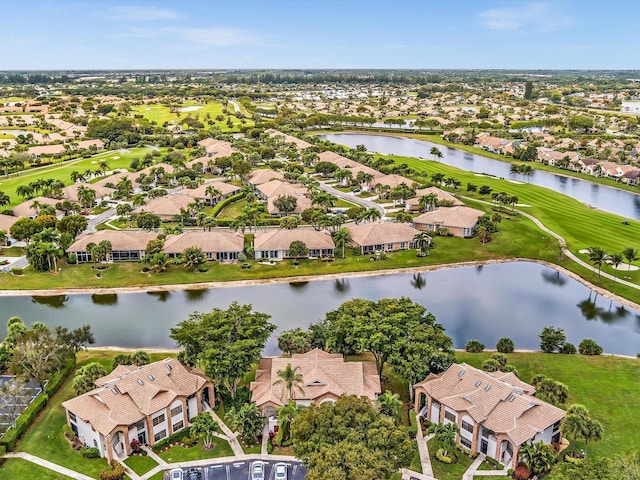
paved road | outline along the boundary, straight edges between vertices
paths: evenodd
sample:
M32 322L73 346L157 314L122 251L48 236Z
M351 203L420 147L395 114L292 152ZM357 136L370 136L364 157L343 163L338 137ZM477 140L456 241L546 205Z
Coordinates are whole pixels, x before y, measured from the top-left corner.
M91 233L96 231L96 227L107 220L116 215L116 208L110 208L110 209L95 217L90 219L89 220L87 227L84 233Z
M334 188L333 187L322 182L319 182L319 188L340 198L350 202L359 204L367 208L374 208L378 210L381 214L381 218L385 219L385 210L383 206L370 200L362 198L352 194L351 192L343 192Z
M236 102L232 100L228 100L228 103L232 105L234 108L235 112L241 112L241 110L239 106Z
M237 461L213 465L197 467L202 476L202 480L245 480L249 479L249 470L251 461ZM288 472L288 480L304 480L306 473L306 469L298 462L287 461L286 463ZM265 461L265 480L274 480L274 466L278 461ZM183 468L186 479L186 474L189 468ZM168 479L168 472L164 477Z

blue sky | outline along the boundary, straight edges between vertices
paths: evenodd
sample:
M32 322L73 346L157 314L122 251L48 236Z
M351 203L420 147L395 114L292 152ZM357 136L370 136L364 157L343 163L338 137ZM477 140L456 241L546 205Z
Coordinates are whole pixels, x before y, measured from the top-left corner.
M461 68L566 69L640 69L640 36L637 29L640 5L636 0L385 0L240 0L118 1L65 0L45 1L3 1L0 34L0 70L21 69L272 68Z

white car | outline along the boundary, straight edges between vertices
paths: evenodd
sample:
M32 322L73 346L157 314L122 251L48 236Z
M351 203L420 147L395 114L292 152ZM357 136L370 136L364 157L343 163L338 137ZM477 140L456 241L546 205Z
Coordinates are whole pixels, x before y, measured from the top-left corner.
M170 477L169 475L170 480L183 480L183 470L181 469L172 469L170 472Z
M287 465L284 463L276 463L274 467L275 476L274 477L275 480L287 480Z
M256 461L251 464L250 475L250 480L265 480L265 463L261 461Z

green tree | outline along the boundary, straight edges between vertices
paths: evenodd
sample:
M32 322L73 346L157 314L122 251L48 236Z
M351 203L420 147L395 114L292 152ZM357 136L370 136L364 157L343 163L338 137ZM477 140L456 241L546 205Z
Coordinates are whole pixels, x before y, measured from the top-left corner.
M566 336L563 329L550 326L545 326L539 335L540 341L540 348L543 353L552 353L560 350L562 346L566 341Z
M601 355L604 349L596 342L592 339L583 339L579 345L578 350L580 354L585 355Z
M42 230L43 227L37 222L35 220L25 217L24 217L17 220L10 228L10 236L15 239L19 241L24 241L28 244L33 236Z
M614 272L614 288L617 278L618 268L625 258L623 253L616 253L614 254L608 255L607 260L609 261L613 268Z
M230 423L231 428L238 431L245 442L252 444L257 442L258 438L263 432L265 419L261 417L258 408L255 403L247 403L238 408L232 406L227 412L226 416Z
M251 305L241 305L234 301L226 310L215 308L209 313L195 312L171 330L170 336L183 350L180 354L179 359L190 366L199 366L212 378L217 386L226 388L235 399L238 384L244 375L258 360L267 340L272 332L276 329L275 325L269 322L270 315L253 311Z
M147 231L151 231L160 227L161 221L160 217L154 214L146 213L141 213L136 216L136 222L139 228Z
M634 261L638 260L638 250L634 249L635 248L628 247L623 250L622 253L625 259L626 259L629 266L629 272L631 269L631 263Z
M98 362L93 362L83 366L76 371L73 381L73 386L77 395L80 395L96 388L94 383L97 379L107 375L106 369Z
M414 247L418 249L418 257L425 257L429 255L429 251L431 244L432 238L425 232L420 232L415 235L413 239Z
M214 433L219 431L218 425L209 412L204 412L191 419L190 435L194 437L201 437L203 440L203 450L210 450L213 445Z
M433 423L428 428L427 432L434 435L435 440L443 447L445 456L449 455L448 450L455 446L456 437L459 432L458 426L454 423L441 424L439 423Z
M597 265L598 269L598 278L600 281L601 275L601 270L602 264L606 261L607 257L606 251L599 247L593 247L587 248L588 252L589 261L594 264L594 270Z
M298 405L294 401L290 400L287 404L279 408L277 412L278 416L278 420L279 430L278 435L282 441L288 441L290 438L291 425L300 412Z
M304 390L301 385L304 383L302 374L298 373L301 367L297 366L294 369L289 362L284 370L278 370L277 373L278 379L273 382L273 386L282 385L282 392L280 398L284 401L285 396L284 395L286 391L288 395L288 401L292 400L295 396L293 392L297 391L304 395Z
M397 422L401 419L402 409L402 402L400 399L400 395L392 392L387 390L377 397L376 402L380 413L392 418Z
M297 204L297 197L290 195L278 195L273 201L273 205L279 212L287 215L291 213L296 210Z
M299 240L295 240L290 243L289 249L289 257L293 257L297 260L300 258L309 257L309 251L306 245L303 241Z
M340 228L333 234L333 238L336 248L341 249L341 257L345 259L345 247L351 243L352 241L350 230L346 228Z
M186 247L182 253L180 257L182 262L187 270L194 271L198 269L202 265L207 261L205 255L201 249L197 247Z
M496 350L501 353L511 353L514 351L515 347L513 340L507 337L503 337L498 340L498 341L496 345Z
M64 217L58 222L57 229L62 233L69 233L74 239L87 228L88 224L88 220L85 216L81 215L70 215Z
M533 475L541 475L549 471L556 461L556 455L551 445L545 444L541 441L533 443L529 441L520 446L519 455L521 459L527 466Z
M297 327L296 329L286 330L282 332L278 338L278 348L284 353L290 355L294 353L304 353L310 350L311 348L309 333Z

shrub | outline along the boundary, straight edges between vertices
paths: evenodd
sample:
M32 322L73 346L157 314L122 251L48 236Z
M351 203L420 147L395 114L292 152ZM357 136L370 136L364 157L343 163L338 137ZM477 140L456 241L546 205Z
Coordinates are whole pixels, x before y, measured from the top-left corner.
M67 360L64 368L57 374L50 379L47 383L44 390L45 390L46 395L50 397L57 392L64 382L75 369L76 364L74 356Z
M543 353L552 353L555 351L560 351L563 345L566 341L566 336L563 329L550 326L545 326L539 335L540 341L540 348Z
M517 369L513 365L509 364L507 364L501 368L501 371L507 373L512 373L518 377L519 377L519 373Z
M182 443L186 446L190 446L194 445L197 441L196 437L190 436L186 436L182 438Z
M465 350L468 352L475 353L479 353L483 351L485 347L486 346L479 341L474 339L472 339L467 342L465 346Z
M77 262L77 255L74 253L72 253L68 255L67 263L70 264L76 264Z
M359 246L354 246L352 250L352 255L354 256L358 256L362 255L362 248Z
M560 348L560 353L565 354L576 354L577 352L576 347L572 344L568 342L564 342Z
M507 360L506 356L501 353L494 353L491 358L497 362L500 366L500 370L501 369L507 364Z
M578 464L583 463L584 459L585 458L573 457L570 455L565 455L566 456L564 458L565 462L572 464Z
M239 263L243 263L246 262L247 258L247 257L243 252L239 252L241 253L238 253L237 259Z
M100 480L123 480L125 477L125 471L123 466L119 463L115 462L115 465L113 465L111 470L100 470L99 477Z
M183 438L189 434L189 429L183 429L168 437L156 443L153 447L153 452L158 452L170 445L174 443L182 441Z
M501 353L511 353L514 351L515 347L513 340L507 337L502 337L504 338L500 338L496 345L496 350Z
M31 403L16 420L16 429L10 428L0 439L0 448L4 447L6 451L12 451L18 439L21 437L31 424L39 412L45 408L49 397L45 394L42 394L37 397Z
M530 478L531 474L529 468L522 464L518 465L514 472L514 477L512 477L516 480L526 480Z
M94 447L88 448L87 449L86 447L81 449L81 455L86 458L98 458L100 457L100 453L98 449Z
M17 275L23 275L24 273L22 268L12 268L11 271L12 274Z
M500 366L498 362L493 359L489 359L484 362L482 366L482 370L488 372L495 372L499 370L500 370Z
M599 345L592 339L583 339L579 345L579 353L583 355L601 355L604 349Z
M130 443L131 450L135 453L139 452L140 450L141 445L139 440L134 438Z
M198 266L198 272L202 273L206 273L208 271L208 267L203 265L202 264L199 268Z
M451 464L453 460L451 456L449 456L445 455L445 452L443 448L439 448L436 452L436 458L440 461L446 464Z

